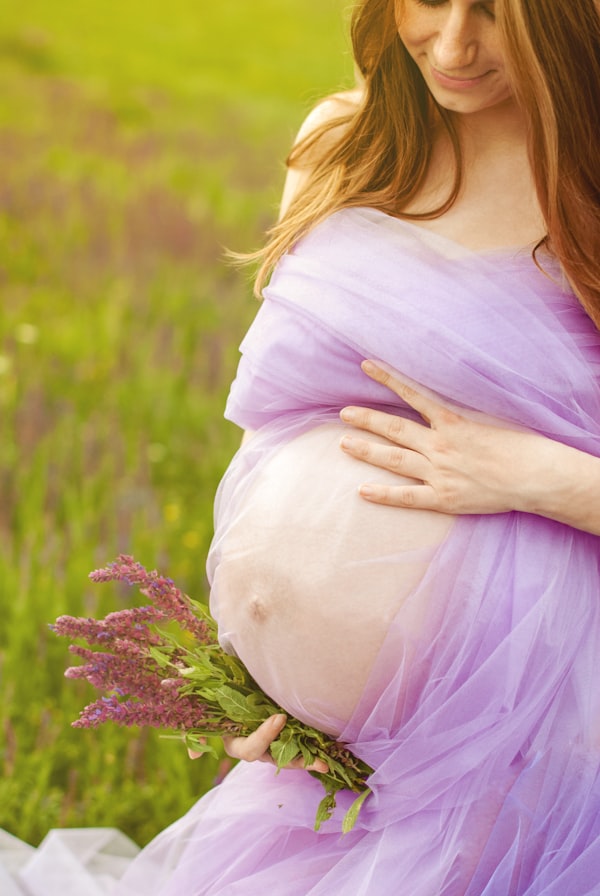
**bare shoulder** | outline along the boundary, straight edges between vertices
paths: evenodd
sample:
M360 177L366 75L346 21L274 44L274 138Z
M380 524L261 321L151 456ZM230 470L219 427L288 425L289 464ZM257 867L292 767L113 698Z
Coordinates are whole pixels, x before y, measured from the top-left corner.
M292 200L301 192L310 176L312 165L331 146L341 137L349 118L358 108L362 99L362 89L356 89L334 94L319 102L310 112L299 129L294 146L309 145L311 137L320 134L319 143L309 147L302 155L301 162L294 158L293 152L288 168L281 204L281 215L285 214Z
M325 125L332 124L339 120L341 128L343 121L357 109L362 99L362 91L359 87L355 89L333 94L321 101L313 108L304 121L297 135L296 144L310 136Z

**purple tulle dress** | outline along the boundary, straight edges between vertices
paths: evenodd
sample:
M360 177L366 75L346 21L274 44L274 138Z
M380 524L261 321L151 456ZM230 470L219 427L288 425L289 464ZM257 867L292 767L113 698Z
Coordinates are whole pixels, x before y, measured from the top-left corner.
M600 452L600 337L549 259L538 270L527 249L474 253L423 228L365 208L333 214L280 261L243 349L226 416L257 434L235 457L218 491L215 538L209 559L212 604L224 644L243 659L261 684L290 711L336 735L375 769L368 798L351 833L341 834L341 820L353 797L343 793L333 817L316 833L312 827L323 787L305 771L276 771L265 763L241 763L188 813L138 855L114 892L120 896L258 896L267 893L306 896L583 896L600 891L600 539L541 517L522 513L456 517L369 505L356 494L358 484L392 477L347 457L340 449L339 409L348 404L365 404L415 418L414 413L360 371L363 357L378 359L425 392L474 418L535 431L598 456Z
M394 409L394 396L360 372L361 358L376 358L466 414L532 430L594 454L600 454L600 337L552 265L538 271L528 251L470 252L445 238L372 209L339 211L317 228L280 262L242 349L243 355L227 408L228 418L258 434L237 454L220 488L209 568L213 607L224 643L237 652L264 686L292 712L338 735L376 770L354 831L341 835L341 818L351 799L341 798L335 816L316 834L312 825L322 786L304 771L276 772L266 764L242 764L139 857L118 893L159 893L163 896L256 896L260 894L410 896L582 896L600 893L600 549L599 538L537 516L520 513L455 518L368 505L355 494L359 482L386 478L340 452L338 411L349 403Z

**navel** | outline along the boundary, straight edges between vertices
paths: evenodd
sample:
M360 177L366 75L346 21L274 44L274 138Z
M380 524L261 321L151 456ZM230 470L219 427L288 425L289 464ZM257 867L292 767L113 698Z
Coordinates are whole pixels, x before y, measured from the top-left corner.
M253 594L249 597L248 604L248 608L250 616L255 621L260 622L264 621L268 616L268 607L267 602L260 594Z

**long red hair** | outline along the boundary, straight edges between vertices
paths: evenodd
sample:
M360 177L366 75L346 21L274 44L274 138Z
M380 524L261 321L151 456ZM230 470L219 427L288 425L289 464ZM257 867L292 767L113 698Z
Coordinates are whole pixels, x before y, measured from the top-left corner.
M594 0L496 0L496 20L503 37L515 95L527 115L529 155L538 197L547 228L545 243L558 260L587 313L600 329L600 17ZM261 261L256 283L259 292L278 258L324 217L343 207L370 206L402 217L402 209L420 191L430 162L434 127L444 126L453 144L456 163L454 184L444 204L419 218L440 216L452 205L459 191L463 173L459 140L450 115L433 101L418 70L398 37L394 0L361 0L355 8L351 27L354 55L362 83L361 105L324 124L294 148L288 163L309 168L308 184L270 234L266 247L254 256Z

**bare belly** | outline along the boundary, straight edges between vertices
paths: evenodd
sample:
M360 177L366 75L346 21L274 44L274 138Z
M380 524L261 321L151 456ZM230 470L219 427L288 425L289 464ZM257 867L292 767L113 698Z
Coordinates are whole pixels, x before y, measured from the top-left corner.
M298 436L278 450L261 469L227 529L219 537L219 560L214 573L214 607L222 643L240 657L262 688L290 712L332 734L339 734L352 714L392 619L423 577L433 551L446 536L454 518L428 511L372 506L357 495L358 486L367 480L399 482L398 476L369 468L340 451L339 442L347 427L331 422ZM418 627L427 609L427 595L419 595L418 612L411 615L411 625Z

